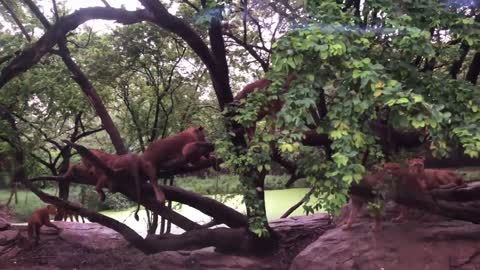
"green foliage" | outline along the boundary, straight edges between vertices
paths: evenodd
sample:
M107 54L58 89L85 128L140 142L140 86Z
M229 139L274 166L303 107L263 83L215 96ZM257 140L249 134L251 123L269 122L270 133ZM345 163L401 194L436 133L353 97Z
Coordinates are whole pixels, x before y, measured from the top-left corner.
M448 40L459 39L471 44L478 43L479 23L468 17L466 12L438 1L417 1L406 3L395 1L366 1L360 17L353 12L342 10L344 5L335 0L323 1L305 1L309 17L309 22L294 29L275 43L271 70L268 75L273 82L267 91L249 97L236 120L248 126L254 122L257 112L274 99L280 99L286 102L276 119L267 117L265 127L273 123L284 128L275 135L269 134L268 141L276 141L284 157L293 161L304 155L313 154L298 144L307 125L317 125L317 132L328 133L332 142L333 162L320 158L313 162L299 161L302 171L307 177L308 183L316 188L313 196L317 204L305 210L310 211L316 208L323 208L330 212L336 212L345 202L348 188L352 181L359 181L365 172L361 160L365 151L373 148L373 158L378 160L381 156L368 123L372 120L385 117L382 112L389 111L389 122L399 129L416 129L425 128L433 138L432 148L434 155L446 155L450 147L458 143L463 146L467 155L477 158L480 152L479 99L479 88L466 81L453 79L442 65L450 66L458 55L458 43L450 44ZM269 150L258 146L267 131L260 128L248 151L235 161L243 160L242 166L257 164L263 169L269 161L262 153L250 154L252 149ZM328 115L318 123L313 120L310 111L317 109L321 94L327 96ZM298 75L288 91L283 90L285 79L291 73ZM432 70L427 67L432 63L436 66ZM421 59L417 67L414 59Z

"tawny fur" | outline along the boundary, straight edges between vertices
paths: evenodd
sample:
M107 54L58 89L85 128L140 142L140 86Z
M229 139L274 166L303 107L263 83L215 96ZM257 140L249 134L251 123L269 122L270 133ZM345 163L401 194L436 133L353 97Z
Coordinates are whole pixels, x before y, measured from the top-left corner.
M133 154L128 154L120 155L110 154L98 149L89 149L89 151L111 169L118 172L122 171L129 175L128 176L133 178L136 187L137 199L137 208L135 215L136 220L139 220L138 213L140 208L141 194L141 181L140 176L143 172L144 176L147 173L141 170L146 166L142 166L143 159L139 155ZM95 188L101 201L105 201L105 194L102 189L105 187L109 187L111 191L114 191L115 179L111 179L99 168L92 163L89 159L82 157L82 162L92 176L97 179L96 187Z
M246 85L240 92L235 95L234 100L235 102L239 102L243 99L245 99L252 93L256 91L265 91L271 85L272 81L265 78L263 78ZM269 114L275 114L279 112L283 106L284 102L278 99L270 102L266 107L259 111L257 117L257 121L259 121ZM289 74L285 83L283 87L284 91L288 91L293 80L297 78L295 74ZM252 140L256 129L256 124L254 126L246 129L247 135L249 140Z
M46 226L55 228L59 232L62 230L52 223L51 223L49 215L56 215L57 211L56 207L52 205L47 205L46 207L40 208L34 211L34 212L31 216L28 221L28 236L31 241L34 237L35 243L36 245L39 241L40 230L41 226L45 225Z
M466 185L464 179L455 172L451 170L441 169L424 169L424 159L420 158L416 158L408 160L409 170L413 173L417 174L425 184L425 189L429 191L430 190L438 188L448 188L464 186Z
M210 146L204 147L209 143L205 135L203 127L190 127L177 134L163 139L157 140L151 143L144 152L142 156L143 163L141 162L142 169L146 174L150 180L154 189L156 199L161 202L165 202L165 195L158 185L156 179L158 171L163 170L169 170L183 167L189 164L196 164L194 163L200 160L197 159L208 154L202 152L205 150L214 150ZM201 149L194 149L197 147L201 147ZM193 156L184 156L188 154Z
M363 178L362 183L367 186L373 189L384 183L386 174L388 173L392 175L402 188L402 192L420 193L424 192L424 188L417 175L411 173L407 168L403 168L399 163L385 163L382 170L377 172L369 173ZM368 202L365 198L351 194L350 196L349 209L349 215L343 227L344 231L350 229L360 210L364 204ZM393 219L393 221L399 221L403 219L406 214L407 208L400 206L400 215ZM375 223L373 229L375 231L379 230L381 225L379 216L375 216Z

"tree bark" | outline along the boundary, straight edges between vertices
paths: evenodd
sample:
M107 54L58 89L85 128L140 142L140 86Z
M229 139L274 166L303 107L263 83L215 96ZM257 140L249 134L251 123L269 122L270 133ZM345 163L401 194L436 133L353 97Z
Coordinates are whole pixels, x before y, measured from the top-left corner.
M466 80L471 82L472 84L476 85L477 81L480 71L480 52L476 52L470 65L466 76Z
M460 54L458 58L454 61L451 67L449 72L451 76L453 79L457 79L457 76L460 71L463 64L468 53L470 49L470 47L465 41L461 43L460 50Z

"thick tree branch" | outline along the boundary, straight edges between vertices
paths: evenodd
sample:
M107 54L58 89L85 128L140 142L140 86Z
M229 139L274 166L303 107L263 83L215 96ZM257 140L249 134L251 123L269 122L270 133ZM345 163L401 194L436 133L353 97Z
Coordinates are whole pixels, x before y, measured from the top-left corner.
M84 93L88 98L105 128L118 154L124 154L128 152L119 133L96 90L87 77L81 70L79 66L75 63L70 55L70 52L66 44L67 42L65 35L64 37L58 40L59 51L57 52L61 57L64 63L73 75L73 78L81 88ZM50 29L51 25L32 0L24 0L38 19L40 20L46 29Z
M30 42L32 41L30 36L29 34L18 17L15 13L12 7L4 0L0 0L0 3L4 6L8 13L10 13L11 16L17 25L20 29L23 35L24 35L28 42Z
M34 187L30 181L24 179L23 184L38 196L43 201L47 203L53 204L59 208L69 210L78 213L82 216L87 217L91 222L95 222L119 232L126 240L138 249L146 254L150 254L163 251L176 250L192 250L212 246L216 247L218 251L250 252L264 243L252 235L249 231L244 228L232 229L225 228L209 229L200 229L187 232L181 235L169 236L161 236L159 237L151 236L144 239L133 230L122 223L106 216L71 203L45 193ZM266 243L271 248L272 242Z
M144 253L149 253L154 247L148 242L143 240L143 238L134 231L134 230L120 222L96 212L87 209L71 203L67 201L64 201L54 196L45 193L38 189L28 180L25 180L21 182L27 187L43 201L46 203L54 204L57 208L62 209L73 211L78 213L82 216L88 218L92 222L96 222L100 224L110 228L118 232L129 242Z
M225 43L223 38L221 20L221 10L215 10L215 16L212 16L210 23L209 34L210 42L212 53L216 68L216 73L214 77L218 88L221 89L222 94L221 94L220 98L227 103L233 102L233 95L230 87L229 78L229 67L227 62L226 53Z
M480 52L476 52L470 65L466 76L466 80L471 82L471 83L475 85L477 81L478 77L480 73Z
M166 196L166 199L179 202L191 206L221 222L231 227L243 227L247 225L247 220L245 216L233 209L228 207L217 201L179 188L168 186L162 186L162 189ZM134 182L129 179L124 179L126 176L120 171L114 171L110 168L102 161L95 156L86 148L80 145L70 143L65 141L77 150L81 156L86 158L92 162L96 167L100 169L111 179L115 179L118 184L118 190L129 197L136 202L136 195L131 186ZM142 188L143 199L140 203L148 201L146 198L155 198L151 185L144 185ZM84 181L81 183L93 185L95 184L95 180L90 179L85 182L85 178L72 180L75 182Z
M467 186L468 187L453 189L438 189L431 192L434 198L448 201L465 202L479 200L480 196L480 182L476 182Z
M58 22L45 32L43 36L29 48L24 50L9 63L0 73L0 88L16 76L24 72L34 65L39 62L41 58L51 50L58 42L64 38L67 33L73 30L86 21L93 19L97 19L114 20L119 23L124 24L134 24L145 20L149 18L145 10L129 11L121 9L102 7L95 7L91 8L80 9L71 14L61 18Z
M148 20L164 29L175 34L183 39L199 57L206 66L210 74L216 95L221 109L223 110L226 104L233 101L233 95L229 89L228 78L222 78L218 75L227 71L217 70L224 67L217 67L217 62L208 47L202 39L185 21L170 14L166 8L157 0L140 0L144 7L151 12L153 19ZM220 26L220 32L221 30L221 24Z
M146 208L155 213L164 217L182 229L188 231L201 228L201 225L198 224L181 215L170 209L159 205L157 201L153 198L154 199L143 199L140 203ZM65 175L61 176L42 176L29 179L30 182L43 181L55 181L59 183L63 183L69 181L80 184L95 185L96 179L92 178L87 172L77 171L73 177L69 178ZM123 194L133 201L137 201L137 196L135 192L131 189L124 189L128 191L124 193L122 189Z
M470 47L465 41L461 43L460 50L460 56L455 60L450 68L450 70L449 72L451 76L453 79L457 79L457 76L460 71L462 66L469 51Z

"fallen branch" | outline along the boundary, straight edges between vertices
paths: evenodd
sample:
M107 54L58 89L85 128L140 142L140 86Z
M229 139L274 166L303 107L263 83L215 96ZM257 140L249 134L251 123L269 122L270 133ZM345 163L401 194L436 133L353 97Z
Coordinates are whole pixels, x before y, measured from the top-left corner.
M298 202L286 211L281 217L282 218L286 218L291 214L299 207L304 204L313 193L314 189L314 187L312 187L304 197Z

